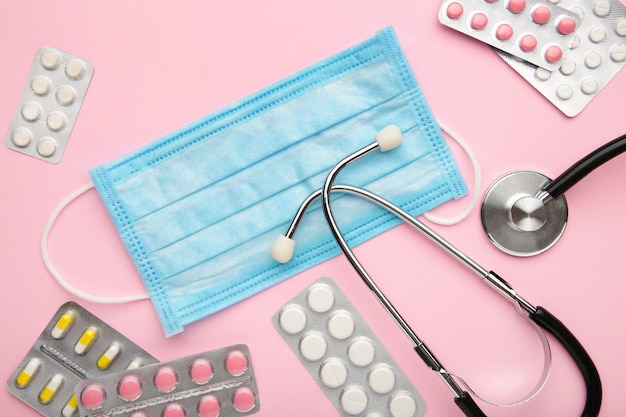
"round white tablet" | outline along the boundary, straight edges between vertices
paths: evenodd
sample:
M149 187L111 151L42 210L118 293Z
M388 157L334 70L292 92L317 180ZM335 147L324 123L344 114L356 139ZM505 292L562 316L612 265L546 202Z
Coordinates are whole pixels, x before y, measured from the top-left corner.
M56 93L56 97L57 101L60 105L67 106L73 104L76 98L76 94L73 88L66 86L61 86Z
M331 335L335 338L341 340L347 339L353 334L355 327L355 322L352 316L349 312L342 310L334 313L328 322L328 330Z
M615 62L621 62L619 63L626 61L626 46L623 44L619 44L613 46L610 51L610 55L611 59Z
M299 305L291 304L284 307L281 312L279 316L279 324L282 330L290 334L296 334L300 332L304 329L306 325L307 319L306 315L303 309Z
M33 102L28 102L23 105L21 110L21 114L24 120L31 122L38 120L41 114L41 107L37 103Z
M550 78L551 74L551 72L543 68L539 67L538 66L535 70L534 74L537 79L542 81L546 81Z
M84 65L79 61L74 59L69 62L68 63L65 68L65 72L68 77L72 79L77 80L81 79L84 75L85 69Z
M556 87L555 94L556 92L557 97L563 100L568 100L572 97L573 93L573 91L572 87L566 84L560 84L560 85Z
M60 63L61 59L58 53L54 51L50 50L44 52L40 57L40 61L42 66L46 69L50 70L54 70L58 68Z
M357 415L363 412L367 408L368 400L366 393L362 389L358 387L348 387L341 395L340 401L342 409L349 415Z
M311 309L319 313L324 313L330 310L334 303L334 295L332 289L328 285L324 284L317 284L312 286L309 292L307 297L307 301Z
M564 75L570 75L574 73L576 69L576 63L573 59L569 58L566 58L563 62L560 68L560 72Z
M591 27L588 34L590 41L595 43L599 43L603 41L606 37L606 31L603 25L596 25L592 27Z
M14 145L18 147L25 147L29 144L32 139L32 135L30 131L23 128L19 128L12 132L11 140Z
M580 86L582 92L588 95L595 94L598 90L598 83L596 79L592 77L586 77L581 81Z
M605 17L609 15L610 11L610 4L608 0L598 0L594 2L594 4L593 9L595 14L600 17Z
M374 359L375 355L375 349L372 343L369 339L363 338L358 338L349 345L348 352L348 357L354 365L362 367L371 364Z
M31 88L34 93L41 96L48 94L51 86L50 81L46 77L38 76L32 80L31 84Z
M46 137L42 139L37 143L37 151L41 156L45 157L49 157L53 155L56 151L56 143L53 138Z
M417 407L417 406L413 398L407 393L403 392L398 392L400 393L395 394L391 400L389 406L390 412L393 417L414 417Z
M300 342L300 352L304 358L310 361L316 361L322 358L326 354L327 346L326 341L322 335L318 333L312 333L305 336Z
M347 369L343 362L338 359L334 358L327 361L325 361L320 370L320 379L324 385L330 388L336 388L342 385L346 382L348 373Z
M47 116L46 123L48 127L51 131L57 132L62 130L66 124L66 117L60 112L54 112L51 113Z
M396 379L393 370L388 366L382 364L378 364L373 368L369 374L368 378L368 382L373 391L380 394L385 394L390 392L394 388Z
M626 18L621 18L616 21L615 26L615 31L619 36L626 37Z

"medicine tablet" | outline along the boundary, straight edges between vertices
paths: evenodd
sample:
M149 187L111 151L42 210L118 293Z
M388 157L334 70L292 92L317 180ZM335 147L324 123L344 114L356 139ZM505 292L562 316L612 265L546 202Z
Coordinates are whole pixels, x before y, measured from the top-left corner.
M33 102L29 102L24 104L21 110L21 114L23 119L28 122L33 122L39 119L41 112L41 107L37 103Z
M599 43L605 40L607 34L605 29L604 26L598 25L592 27L589 31L588 36L589 36L589 40L594 43Z
M40 96L46 96L50 90L51 86L49 79L45 77L39 76L33 79L31 83L31 88L34 93Z
M54 132L58 132L64 128L66 124L66 117L62 113L58 112L52 112L47 116L46 123L49 129Z
M37 374L41 366L41 361L36 358L31 358L29 361L18 375L15 381L16 386L21 389L28 387L32 380Z
M619 63L626 61L626 45L621 44L619 45L615 45L611 48L610 53L610 57L614 62Z
M136 399L141 395L142 389L142 385L140 379L136 376L131 374L124 377L120 382L117 388L118 393L120 397L124 400L128 401L132 401Z
M199 358L192 363L190 370L190 375L193 381L199 384L204 384L211 380L213 376L213 368L211 364L208 360L203 358Z
M573 18L569 17L563 17L558 23L557 28L558 32L562 34L563 35L568 35L574 32L577 26L576 22Z
M573 90L571 86L567 84L562 84L556 87L556 96L562 100L568 100L572 97L573 93Z
M51 137L46 137L38 141L36 149L39 155L43 157L49 157L54 155L56 151L56 143ZM85 345L80 342L76 346L74 351L78 354L82 354L86 353L91 345L92 341L88 341L89 345ZM87 342L87 338L91 337L91 334L87 334L85 340Z
M626 37L626 18L621 18L616 21L615 28L615 33L620 36L622 37Z
M176 403L171 403L173 404L168 404L165 408L162 414L162 417L185 417L186 415L184 409L180 404Z
M121 352L121 345L117 342L112 342L107 348L98 360L96 364L99 370L105 370L109 368L113 362L119 355Z
M306 315L304 311L301 306L295 305L289 305L284 307L280 314L279 318L279 322L282 329L286 332L290 334L296 334L300 332L305 328L307 319Z
M383 365L376 365L372 370L369 375L368 381L370 386L376 393L383 394L389 393L393 389L395 385L395 375L393 371L390 367Z
M48 404L51 402L63 385L64 381L64 378L62 374L56 374L50 378L47 383L40 392L39 397L39 402L43 404Z
M548 47L545 53L546 60L549 62L554 63L560 61L563 55L561 48L555 45L551 45L553 46Z
M53 50L48 50L41 54L40 59L41 64L45 69L50 70L54 70L58 68L60 64L61 60L60 54Z
M60 414L64 417L75 417L78 409L78 401L76 395L72 395L66 404L63 408Z
M595 51L591 51L585 56L584 61L585 64L587 68L591 69L595 69L599 67L602 63L602 57L599 53Z
M573 74L576 70L576 63L577 62L572 59L568 58L566 58L560 68L560 72L564 75L569 75Z
M522 51L527 52L533 51L537 46L537 40L535 36L531 34L527 34L527 35L522 36L519 42L519 46Z
M496 38L500 40L501 41L506 41L510 39L513 35L513 30L511 26L505 23L503 23L498 26L496 30Z
M220 403L218 398L213 395L208 394L202 397L198 403L198 407L197 411L200 417L218 417L221 408Z
M509 11L513 13L520 13L525 9L526 5L526 1L524 0L509 0L508 7Z
M136 411L129 415L129 417L148 417L144 412L140 411Z
M551 12L549 8L545 6L537 6L532 12L532 18L533 22L537 24L542 25L546 23L550 20L551 14Z
M316 312L320 313L324 313L330 310L334 303L334 296L332 290L327 286L322 284L320 285L314 285L311 289L309 293L307 301L310 308Z
M488 17L483 13L476 13L471 17L470 24L471 28L478 31L482 30L488 25L489 21Z
M76 319L76 315L73 311L69 310L62 314L58 320L55 324L51 332L51 336L55 339L62 339L67 333L70 330Z
M89 326L83 333L80 337L75 346L74 350L76 354L82 355L86 354L93 345L98 337L98 329L94 326ZM52 139L47 140L43 139L38 145L38 150L42 156L50 156L54 151L56 145Z
M590 95L596 93L598 89L598 83L596 79L592 77L587 77L582 80L580 85L581 91L585 94Z
M326 386L330 388L336 388L341 386L345 383L347 379L348 373L347 369L343 362L336 358L325 361L320 370L320 379L322 383Z
M552 74L553 73L540 67L537 67L534 74L536 78L543 81L548 80L551 76Z
M415 415L416 411L416 406L415 402L411 396L406 393L402 392L393 396L389 406L391 413L392 417L411 417Z
M240 412L247 412L253 409L256 403L256 398L254 392L250 388L246 387L242 387L237 389L233 395L232 401L235 409Z
M457 20L463 13L464 9L463 7L460 3L456 2L453 2L448 5L447 10L447 16L451 19Z
M85 388L81 394L81 401L84 406L90 409L96 409L100 407L104 401L105 395L103 388L98 384L91 384Z
M366 366L372 363L374 359L375 355L375 349L371 341L365 338L361 338L354 341L350 346L348 352L348 357L353 364L357 366Z
M307 335L301 340L300 345L300 352L304 358L310 361L316 361L322 358L326 353L327 345L326 341L322 335L318 333L312 333Z
M355 324L351 314L343 309L342 311L338 311L331 316L330 320L328 320L328 331L333 337L337 339L342 340L349 338L354 332L354 328Z
M226 357L225 364L226 369L231 375L238 376L244 373L248 368L248 360L246 356L243 352L238 350L235 350L228 353Z
M171 366L162 366L156 373L154 379L154 383L157 389L162 392L168 392L172 391L175 387L178 380L176 372Z
M357 415L363 412L367 408L368 400L367 394L359 387L352 386L354 387L348 387L341 395L340 401L343 411L350 415Z
M73 88L69 86L61 86L56 92L56 99L59 104L63 106L69 106L74 103L76 98L76 94Z
M85 68L81 61L74 59L67 63L65 69L65 73L70 79L77 80L81 79L84 76Z
M32 139L32 135L28 129L22 128L18 128L12 133L11 138L12 143L16 146L21 147L25 147L29 145Z
M595 0L594 3L593 10L596 15L600 17L605 17L609 15L611 9L609 1L605 0Z

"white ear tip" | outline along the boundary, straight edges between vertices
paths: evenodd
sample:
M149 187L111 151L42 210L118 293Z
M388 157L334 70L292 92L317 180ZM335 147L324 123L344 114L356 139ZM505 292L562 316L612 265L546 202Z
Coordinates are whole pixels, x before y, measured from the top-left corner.
M395 148L401 144L402 140L402 132L397 126L393 125L389 125L381 130L376 134L375 138L378 143L380 150L384 152Z
M274 242L271 249L271 255L273 259L281 263L285 263L291 260L294 252L295 248L296 241L283 235L279 235Z

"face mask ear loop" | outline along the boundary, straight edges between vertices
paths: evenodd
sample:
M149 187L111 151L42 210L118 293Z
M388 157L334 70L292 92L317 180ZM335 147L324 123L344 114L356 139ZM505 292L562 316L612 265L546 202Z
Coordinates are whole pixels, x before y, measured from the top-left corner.
M470 203L463 212L458 215L448 219L432 215L427 212L422 214L426 219L434 223L441 225L453 225L459 223L469 215L479 201L479 193L482 180L482 175L480 166L477 157L467 143L457 134L442 122L438 119L437 122L442 130L459 144L468 155L472 163L474 171L474 187L471 198Z
M56 220L62 211L73 201L91 189L95 187L94 184L87 184L74 191L63 200L56 208L50 216L43 230L41 238L41 251L44 263L46 267L54 279L65 289L72 294L85 300L100 303L122 303L141 300L150 298L147 294L122 297L111 297L97 296L86 293L76 288L66 281L53 265L50 259L48 249L48 238L51 230Z

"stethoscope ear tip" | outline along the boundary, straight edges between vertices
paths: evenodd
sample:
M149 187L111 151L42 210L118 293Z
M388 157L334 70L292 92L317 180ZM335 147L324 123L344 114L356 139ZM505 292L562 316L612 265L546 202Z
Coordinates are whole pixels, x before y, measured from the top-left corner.
M399 146L402 142L402 133L398 126L394 125L389 125L379 131L375 136L376 141L381 151L384 152L395 148Z
M286 263L290 261L293 255L295 248L296 241L283 235L279 235L275 240L272 246L270 251L272 258L278 262L282 263Z

